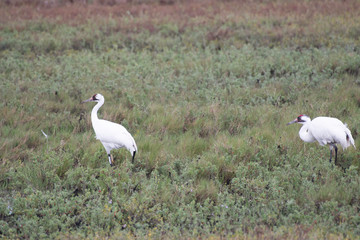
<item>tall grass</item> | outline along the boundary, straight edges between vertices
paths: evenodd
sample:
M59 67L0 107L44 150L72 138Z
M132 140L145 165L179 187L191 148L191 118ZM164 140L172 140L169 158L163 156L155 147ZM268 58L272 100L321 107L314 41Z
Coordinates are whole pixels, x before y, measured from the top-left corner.
M359 238L359 208L360 202L359 153L355 149L339 150L339 166L329 164L328 148L302 142L298 136L299 127L284 125L300 114L337 117L348 124L358 146L360 106L359 73L360 66L358 28L358 2L349 1L340 6L333 2L326 2L334 7L325 7L321 1L311 4L307 2L210 2L207 9L197 2L178 2L173 4L121 5L130 11L125 15L117 4L112 8L88 4L88 13L103 12L90 18L78 5L72 9L87 17L85 21L76 22L62 11L68 7L51 8L55 17L47 17L47 9L39 8L37 14L29 19L11 16L11 11L29 10L28 6L7 6L8 13L1 18L0 69L1 87L0 154L0 234L5 238L157 238L242 237L251 238ZM94 137L90 116L92 106L79 103L95 93L102 93L107 101L99 112L99 117L123 124L134 136L139 149L134 164L127 150L114 150L115 167L110 167L103 147ZM49 136L46 140L41 129ZM215 3L221 8L216 12Z

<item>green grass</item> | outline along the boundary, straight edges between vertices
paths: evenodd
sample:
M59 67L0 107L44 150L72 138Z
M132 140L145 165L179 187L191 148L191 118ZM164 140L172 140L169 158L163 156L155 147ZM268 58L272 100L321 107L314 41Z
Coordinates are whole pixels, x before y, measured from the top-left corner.
M348 124L357 145L360 122L360 63L358 2L343 3L347 11L336 5L324 12L321 4L313 6L305 1L287 3L283 1L246 3L242 9L231 1L219 4L223 12L217 12L210 6L194 15L178 16L189 12L192 2L167 5L148 3L148 13L90 17L79 23L61 16L6 20L4 14L0 26L0 113L0 235L4 238L96 238L249 238L355 239L360 237L360 154L353 147L339 153L338 167L328 163L328 148L302 142L298 135L299 126L285 124L301 114L337 117ZM135 138L139 150L133 164L128 150L114 150L115 167L109 167L105 150L94 137L90 116L93 105L79 103L96 93L104 94L106 101L99 113L99 117L123 124ZM180 14L172 17L152 14L151 7L162 10L176 8ZM261 10L269 6L270 16ZM42 135L41 130L49 135L48 140ZM10 13L15 7L5 6ZM320 13L311 15L315 8ZM290 12L280 10L289 8Z

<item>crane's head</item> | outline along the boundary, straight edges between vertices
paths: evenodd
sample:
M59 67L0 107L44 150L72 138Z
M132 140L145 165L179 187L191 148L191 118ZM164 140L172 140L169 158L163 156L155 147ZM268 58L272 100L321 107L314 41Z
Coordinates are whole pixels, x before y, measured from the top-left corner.
M289 125L294 123L298 123L303 124L307 122L310 122L311 120L311 118L306 115L299 115L297 118L292 121L286 124Z
M90 98L86 100L85 100L81 103L90 102L100 102L101 100L104 101L104 97L100 94L96 94L94 95Z

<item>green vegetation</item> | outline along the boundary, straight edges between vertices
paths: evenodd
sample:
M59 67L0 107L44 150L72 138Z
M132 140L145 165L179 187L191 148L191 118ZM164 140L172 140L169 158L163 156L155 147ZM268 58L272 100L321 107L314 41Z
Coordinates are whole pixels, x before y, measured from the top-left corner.
M117 4L111 7L97 4L77 5L61 2L57 6L0 5L0 93L2 100L0 104L0 237L5 238L71 238L195 238L202 237L218 239L222 237L280 239L298 238L303 239L325 239L360 238L360 154L358 149L339 150L338 167L328 163L329 148L302 142L298 136L299 126L285 124L301 114L337 117L348 124L357 145L360 128L360 1L226 1L140 2ZM134 164L127 150L114 150L115 167L110 168L104 148L94 137L90 116L92 105L79 103L96 93L105 95L105 104L100 110L99 117L123 124L134 137L139 149ZM45 138L41 130L50 136Z

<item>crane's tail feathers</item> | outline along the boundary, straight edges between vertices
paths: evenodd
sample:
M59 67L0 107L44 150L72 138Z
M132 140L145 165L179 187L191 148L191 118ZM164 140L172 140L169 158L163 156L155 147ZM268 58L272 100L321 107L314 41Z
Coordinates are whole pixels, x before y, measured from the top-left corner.
M346 140L348 144L349 147L351 145L349 144L354 145L352 146L356 149L355 143L350 131L347 127L345 130L346 136ZM345 126L347 126L346 123Z

